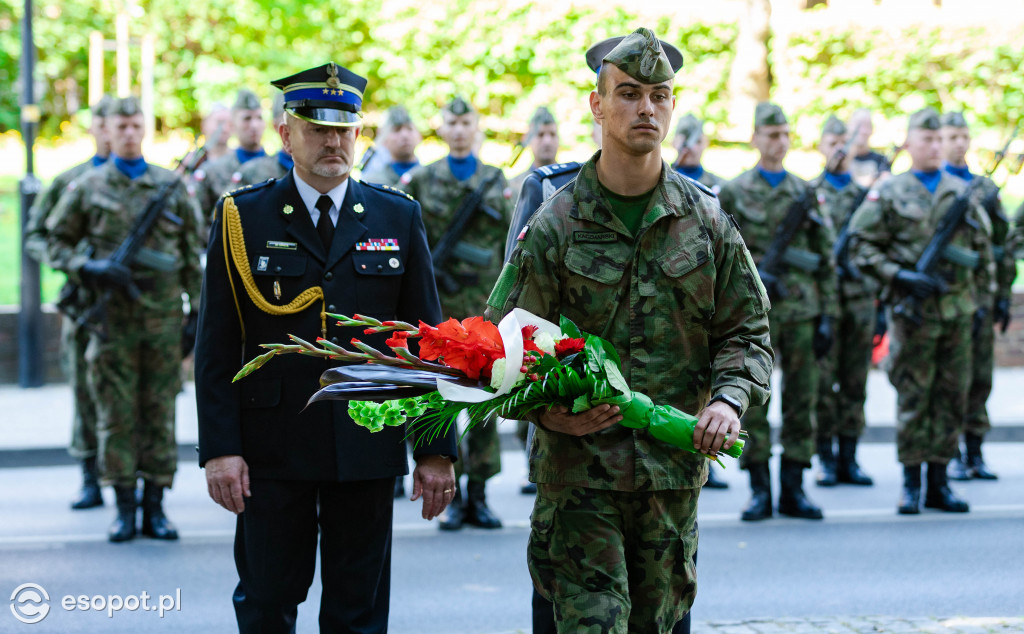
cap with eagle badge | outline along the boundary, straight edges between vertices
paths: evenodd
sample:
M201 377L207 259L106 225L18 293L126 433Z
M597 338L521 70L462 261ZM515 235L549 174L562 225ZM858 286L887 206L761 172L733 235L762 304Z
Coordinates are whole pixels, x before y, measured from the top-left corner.
M834 115L830 115L823 126L822 133L823 135L828 134L839 136L847 134L848 129L844 122Z
M908 122L908 130L919 129L923 129L935 131L941 128L939 113L934 109L929 107L919 110L911 115Z
M962 112L946 112L940 118L940 123L942 127L946 127L965 128L969 126Z
M755 106L754 125L755 129L765 126L785 125L789 122L782 110L778 105L768 102L760 102Z
M262 110L262 106L259 99L256 94L249 90L245 89L240 89L237 94L236 99L231 109L237 111L244 110Z
M366 79L333 62L321 66L309 69L285 78L272 81L271 84L284 92L284 110L293 116L317 124L338 127L352 127L361 125L362 119L361 105L367 83Z
M631 76L646 83L657 83L673 77L683 66L683 55L676 47L662 40L658 40L649 29L642 27L628 36L619 36L607 39L592 46L586 53L586 62L591 69L597 74L605 61L610 61ZM635 75L628 68L635 66L637 71L642 70L639 62L644 59L649 64L654 61L654 67L647 76L651 73L658 74L658 78L649 79ZM624 49L615 52L628 39ZM635 58L631 64L627 58ZM670 70L666 77L660 76ZM610 59L614 52L616 59ZM643 51L648 51L646 58ZM660 45L656 51L655 45Z
M444 106L444 111L457 116L460 116L476 112L472 105L460 96L455 96L448 104Z

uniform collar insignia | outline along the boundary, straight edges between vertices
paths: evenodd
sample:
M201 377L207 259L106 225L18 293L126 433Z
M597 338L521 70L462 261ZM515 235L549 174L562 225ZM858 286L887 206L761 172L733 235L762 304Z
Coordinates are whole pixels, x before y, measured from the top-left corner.
M282 213L286 215L290 215L294 210L294 208L289 204L285 204L282 210Z
M362 204L360 203L356 203L353 208L354 212L358 214L362 214L364 212L364 208Z

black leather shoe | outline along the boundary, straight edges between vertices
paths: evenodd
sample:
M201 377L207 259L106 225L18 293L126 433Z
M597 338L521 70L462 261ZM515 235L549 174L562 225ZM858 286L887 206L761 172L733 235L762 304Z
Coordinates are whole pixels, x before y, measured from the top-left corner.
M984 462L981 450L982 436L971 433L965 433L966 459L967 474L973 479L995 480L999 477L988 468Z
M904 482L900 498L898 509L898 513L907 515L920 513L921 479L921 465L904 465Z
M827 439L819 439L816 444L816 448L819 460L819 466L820 470L816 478L816 485L824 487L835 487L838 481L836 470L836 458L834 454L832 438Z
M802 476L805 465L799 462L793 461L783 457L780 474L780 494L778 506L779 513L787 516L804 519L823 519L822 510L811 502L807 497L802 488Z
M924 504L925 508L931 508L948 512L964 513L969 512L969 504L955 496L948 485L947 476L947 465L940 463L928 463L928 484Z
M486 503L485 488L485 483L470 480L467 487L467 502L464 521L469 524L486 529L497 529L502 527L501 521L489 508Z
M177 540L179 536L175 526L167 519L162 508L163 487L154 484L146 480L144 485L142 505L142 535L156 539L167 540Z
M839 436L839 455L836 464L836 473L838 482L846 484L865 486L873 486L873 479L863 472L856 461L856 450L858 441L856 438Z
M966 481L970 480L970 475L968 474L967 467L958 449L957 453L952 460L948 463L947 472L947 476L949 480L960 481Z
M463 527L465 512L462 501L461 488L457 485L455 493L452 501L441 514L439 526L440 530L447 531L455 531L459 530Z
M133 540L137 533L136 525L137 503L135 487L115 486L117 514L108 532L108 539L112 542L121 542Z
M98 475L95 456L83 460L82 465L82 471L83 477L81 490L78 497L71 504L71 508L75 510L79 510L97 507L104 504L98 479Z
M709 468L707 481L704 483L703 488L714 489L728 489L729 485L718 477L715 467L709 464Z
M769 465L766 461L762 463L752 463L748 467L751 491L751 499L741 515L742 521L758 521L771 518L773 514L770 475Z

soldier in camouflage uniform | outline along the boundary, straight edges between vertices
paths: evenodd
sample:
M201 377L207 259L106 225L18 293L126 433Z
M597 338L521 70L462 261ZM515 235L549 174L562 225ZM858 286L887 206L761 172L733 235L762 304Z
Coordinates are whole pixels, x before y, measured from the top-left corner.
M517 200L524 181L535 169L556 163L560 140L557 123L552 114L546 107L541 106L537 108L530 119L528 131L523 141L531 150L534 160L530 167L525 171L513 178L509 183L514 199Z
M380 164L375 168L368 168L360 177L363 182L384 184L390 186L398 186L400 178L421 164L414 152L423 138L404 106L397 105L389 108L379 132L379 143L387 150L390 160Z
M875 299L878 293L878 285L872 278L864 276L849 264L848 254L844 254L843 262L836 262L839 291L835 346L819 360L820 386L817 413L817 449L821 470L816 482L820 486L835 486L838 482L869 486L874 482L860 468L856 460L856 446L865 426L864 412L867 378L871 363L872 345L876 318ZM853 180L850 170L851 159L842 148L847 142L848 127L833 114L826 120L818 147L828 163L817 188L823 218L830 233L830 242L834 242L866 194L866 189ZM836 155L843 159L834 165ZM833 446L838 439L838 454Z
M71 509L85 509L103 505L96 466L96 454L97 448L95 407L90 396L85 376L86 367L85 352L89 337L89 332L76 326L77 315L65 314L62 324L62 352L65 371L72 389L74 409L73 414L72 441L68 451L72 457L82 462L83 481L78 498L72 502ZM92 158L56 176L46 191L37 197L30 211L25 233L25 250L39 262L48 265L46 221L69 184L85 173L107 162L110 152L110 141L105 122L113 98L105 95L91 109L90 133L95 138L96 152ZM63 292L70 290L69 285Z
M944 113L940 119L945 171L969 183L975 179L981 179L974 191L974 199L987 214L992 230L992 246L996 277L996 291L994 303L985 317L986 322L973 340L972 357L973 368L963 429L966 452L965 456L958 450L949 464L948 477L954 480L968 480L972 478L991 480L997 479L996 474L989 470L983 459L981 447L984 436L991 428L986 403L991 392L994 368L994 326L999 325L1004 333L1009 325L1011 288L1016 272L1016 263L1006 246L1009 229L1009 221L1000 199L1000 188L987 176L973 174L966 163L966 154L970 144L970 131L962 112Z
M675 70L652 32L640 28L608 53L590 102L594 117L602 123L603 148L582 167L576 180L546 201L520 234L518 244L490 298L488 316L495 320L518 306L552 321L566 315L587 332L603 334L621 353L624 374L632 388L657 400L700 415L693 445L702 453L715 455L738 437L740 413L765 401L772 362L767 319L768 301L735 223L719 209L707 188L678 175L661 159L660 144L669 129L674 101L671 88ZM653 439L646 431L618 426L618 408L604 405L574 415L557 406L538 415L529 476L538 484L527 559L536 588L554 603L558 632L666 632L689 610L695 597L696 503L707 472L705 456L681 451Z
M816 360L827 354L832 342L832 316L837 294L829 231L811 198L811 208L798 232L785 251L789 270L780 283L766 283L772 303L770 317L772 346L781 359L782 378L781 485L778 508L781 514L808 519L822 519L822 511L807 498L802 486L802 471L810 466L814 450L819 373ZM758 263L770 248L777 230L795 201L805 196L810 185L784 169L783 162L789 148L789 124L781 109L775 104L761 103L756 106L753 142L760 154L758 165L723 185L719 194L722 209L737 216L745 242ZM741 463L749 471L752 494L751 501L741 518L749 521L769 518L773 514L769 465L771 443L767 405L750 409L743 422L750 435ZM782 286L789 290L787 296L777 289Z
M1024 260L1024 203L1022 203L1015 213L1013 227L1008 234L1006 248L1007 252L1011 254L1014 260Z
M971 335L987 325L984 308L992 305L994 278L987 213L972 204L966 222L959 228L934 274L916 271L916 262L935 234L937 225L966 186L962 180L940 170L942 160L939 132L939 115L929 107L910 116L907 145L912 161L912 170L892 177L870 192L851 220L852 241L851 253L854 264L883 285L882 300L889 306L890 380L898 393L897 455L904 468L904 483L898 510L902 515L920 513L921 464L928 463L925 506L951 512L968 512L968 504L955 496L948 486L946 467L956 452L957 438L965 417L971 372Z
M443 124L438 132L449 147L449 155L431 164L413 169L402 176L400 186L421 204L429 243L433 249L448 231L464 198L495 177L484 193L482 204L475 210L450 260L434 275L439 277L439 290L444 318L464 319L481 313L486 307L487 297L502 268L504 239L511 219L511 192L499 168L484 164L473 155L472 146L479 129L478 113L464 100L457 96L442 110ZM499 528L502 524L486 505L485 482L500 471L500 445L496 419L472 428L467 434L466 447L456 465L456 475L460 480L463 470L467 475L466 496L462 496L461 483L453 502L442 516L441 530L457 530L466 522L484 528Z
M204 220L200 232L201 240L205 243L209 232L210 218L215 205L222 194L240 186L237 174L241 166L249 161L267 155L261 144L262 136L266 127L259 98L251 91L243 89L238 92L236 100L231 110L232 128L240 146L234 150L219 158L207 162L193 173L190 189L194 196Z
M703 131L704 122L688 112L680 118L677 124L673 145L678 154L673 166L679 173L703 184L717 195L726 180L704 169L701 163L703 153L709 145L709 140Z
M89 388L97 409L99 471L103 483L115 486L118 513L109 535L111 542L132 539L136 533L136 484L139 477L144 480L142 534L161 539L177 539L177 533L162 511L163 489L172 486L177 454L174 431L174 400L181 387L181 361L183 352L191 351L191 342L183 341L182 291L187 292L192 302L198 300L201 280L197 226L198 212L182 185L173 189L132 268L110 260L110 255L131 233L136 217L165 182L180 178L175 173L147 164L140 153L144 119L136 98L119 99L111 108L107 123L111 136L113 159L82 176L68 187L47 221L49 260L73 282L94 290L94 296L108 295L103 333L92 333L86 352ZM134 285L140 294L137 300L130 299L128 291Z
M293 166L293 158L282 148L275 156L264 156L251 160L240 166L236 174L232 177L232 181L236 181L238 187L263 182L271 178L278 179L283 178ZM276 93L272 104L273 124L275 131L284 123L284 93Z

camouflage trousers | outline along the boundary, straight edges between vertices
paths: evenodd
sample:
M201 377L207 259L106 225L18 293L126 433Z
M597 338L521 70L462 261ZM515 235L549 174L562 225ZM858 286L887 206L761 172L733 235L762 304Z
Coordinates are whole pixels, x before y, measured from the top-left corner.
M970 314L947 320L926 319L918 326L903 317L894 316L890 308L888 312L890 344L890 381L897 391L897 448L899 461L905 465L915 465L930 462L946 463L954 456L967 405L967 397L971 371L971 328L972 318Z
M990 313L986 318L978 337L973 340L972 351L972 372L970 381L966 411L962 431L980 436L984 436L991 428L990 420L987 411L986 404L992 389L994 366L994 347L995 335L993 319Z
M527 557L531 576L539 593L554 604L557 631L562 634L611 633L660 634L668 632L691 608L697 591L695 558L698 542L696 519L699 489L628 492L601 490L540 483L532 515Z
M835 340L829 354L818 362L820 384L817 412L817 437L823 441L838 436L859 438L866 425L864 412L867 378L871 363L872 345L876 311L872 300L868 299L842 306L835 328Z
M776 355L776 366L782 371L782 423L780 439L785 457L809 466L814 452L814 447L819 381L819 372L812 348L812 341L815 329L815 319L787 322L772 321L769 313L771 345ZM749 434L741 459L741 467L746 468L752 464L767 462L771 456L771 437L768 417L769 401L762 406L751 408L743 415L742 424Z
M64 317L62 321L62 351L65 373L69 381L73 396L73 414L71 444L68 453L77 460L96 457L97 453L97 421L96 410L88 387L86 353L90 337L88 329L78 328L70 318Z
M102 483L132 487L139 476L160 486L171 487L176 469L177 451L175 436L175 398L181 387L181 321L177 320L139 318L139 322L109 324L109 339L105 342L93 335L86 352L90 392L96 404L98 437L98 464Z
M473 481L484 482L501 471L500 442L497 417L493 416L483 423L471 428L459 444L458 451L458 459L454 466L457 483L464 473L468 475L468 479Z

